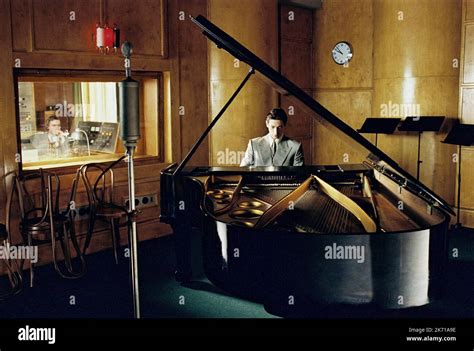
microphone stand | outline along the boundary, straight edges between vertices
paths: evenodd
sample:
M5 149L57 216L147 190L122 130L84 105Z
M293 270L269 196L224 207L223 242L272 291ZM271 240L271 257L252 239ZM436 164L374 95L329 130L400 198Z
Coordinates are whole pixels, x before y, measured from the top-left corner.
M80 134L78 133L83 133L85 135L87 144L88 156L90 156L90 143L88 135L83 129L77 128L76 128L75 132L73 132L73 139L76 139L74 136L76 133L79 134L79 135L77 139L78 141L80 139Z
M123 120L122 125L121 137L123 140L126 150L128 169L128 182L129 206L127 219L128 225L128 231L130 250L130 259L131 277L134 311L134 318L140 319L140 301L139 290L138 267L138 245L136 219L138 213L135 206L135 190L134 167L133 158L136 147L136 142L140 135L130 135ZM122 46L122 52L125 58L125 67L126 79L119 84L119 88L125 91L129 82L134 80L131 79L130 57L132 53L132 46L129 42L125 42ZM130 107L138 109L138 99L136 106L131 105L125 98L120 104L124 111L120 113L122 118L129 117L130 115L125 116L125 112L130 112L126 109ZM138 116L138 111L134 111Z
M128 145L125 143L128 165L128 184L129 200L128 223L128 228L130 247L131 273L132 287L133 292L134 314L135 318L139 319L140 317L139 281L138 280L138 255L137 246L138 248L136 222L137 212L135 206L135 191L134 168L133 157L136 145Z

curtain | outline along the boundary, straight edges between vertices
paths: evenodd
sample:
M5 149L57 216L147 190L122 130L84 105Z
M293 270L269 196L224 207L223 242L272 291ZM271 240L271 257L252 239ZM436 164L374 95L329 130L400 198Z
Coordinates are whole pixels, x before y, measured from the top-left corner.
M82 108L83 121L117 122L116 82L81 82Z

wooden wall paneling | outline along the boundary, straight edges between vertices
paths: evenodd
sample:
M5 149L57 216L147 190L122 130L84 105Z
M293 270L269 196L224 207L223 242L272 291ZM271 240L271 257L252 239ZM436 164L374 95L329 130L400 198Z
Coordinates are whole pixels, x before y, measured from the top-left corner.
M312 44L313 14L312 10L300 8L293 6L281 5L279 9L280 23L280 70L281 74L303 89L307 94L312 95ZM285 134L301 142L303 146L306 164L311 164L312 158L312 132L313 120L308 111L303 109L301 105L288 97L280 95L280 107L285 110L289 118L289 122L286 128Z
M466 124L474 124L474 87L467 86L465 87L461 87L461 101L460 118L460 122Z
M141 241L157 238L171 233L169 226L159 222L159 220L153 220L155 221L137 222L137 232L139 233ZM91 243L87 252L90 254L97 252L102 251L111 247L111 237L107 227L102 227L101 229L94 233ZM43 244L38 246L38 263L34 264L37 266L41 266L52 262L52 257L51 244ZM120 226L120 243L122 247L120 248L119 255L125 255L124 251L128 242L126 226ZM63 260L62 250L58 242L56 246L57 260ZM79 246L83 248L85 240L85 235L83 235L78 237ZM110 256L110 260L113 261L113 256L111 252ZM72 257L75 257L75 253L73 249ZM102 222L97 225L103 226ZM72 243L69 244L72 248Z
M170 69L164 73L166 108L167 119L165 121L165 152L167 156L166 162L178 162L182 160L181 137L181 119L179 115L179 107L181 103L181 99L179 59L179 44L180 40L179 29L180 25L179 14L181 10L180 0L171 0L168 2L169 34L169 53Z
M305 165L310 165L314 163L312 163L313 155L313 138L311 137L301 137L297 138L294 138L300 142L301 142L303 150Z
M465 99L466 95L471 95L469 88L465 91L466 85L464 83L464 78L466 55L466 20L467 14L468 2L472 2L472 0L463 0L462 11L462 17L463 21L461 27L461 36L460 59L459 86L458 109L459 117L459 121L462 123L464 115L464 111L468 111L470 110L469 106L463 106L465 103ZM457 189L456 191L456 202L457 200Z
M466 227L473 228L474 226L474 210L470 209L465 209L461 208L460 215L460 223L462 223L462 225Z
M311 89L312 79L312 68L311 59L312 61L311 51L312 47L311 42L302 42L286 41L287 40L281 42L281 52L281 74L289 79L301 88L309 90Z
M154 163L147 165L137 165L135 173L136 177L140 179L145 179L152 180L150 179L158 180L159 178L157 175L159 172L166 164ZM125 164L117 170L117 176L118 181L126 182L128 178L127 171Z
M158 90L158 80L154 79L146 79L143 83L144 90L143 107L144 122L142 125L142 132L145 136L145 147L147 155L151 155L158 156L159 152L159 128L160 130L159 122L159 118L158 114L160 113L158 103L159 99Z
M463 0L462 15L463 20L461 28L462 41L461 42L461 68L459 76L459 122L466 124L474 124L474 106L472 102L474 95L474 26L472 23L474 20L474 2L471 0ZM465 226L470 227L474 227L474 204L472 200L472 182L470 179L473 166L473 148L467 147L462 147L462 158L460 166L462 171L460 222ZM456 188L455 199L457 205L458 197L457 195L459 184L456 179Z
M449 117L440 133L423 133L421 139L421 152L420 181L432 189L450 203L454 203L456 164L452 162L452 155L456 150L452 146L441 143L458 113L459 67L454 60L460 57L461 32L459 24L461 20L461 1L443 0L433 2L426 0L411 2L400 0L374 2L374 89L372 115L379 117L434 116L440 115ZM379 138L380 148L388 154L412 175L416 176L416 169L418 140L417 134L404 132L389 136L383 135ZM432 47L438 48L432 54Z
M40 0L19 0L12 3L11 8L14 32L13 36L14 48L15 52L81 52L101 56L95 46L95 31L97 23L107 24L112 28L115 22L121 30L121 41L127 40L133 43L135 56L151 56L157 58L166 58L168 54L168 45L167 0L161 0L157 1L147 0L136 2L125 0L106 1L102 0L51 0L46 3ZM120 51L113 56L121 57Z
M474 147L463 147L462 151L461 180L461 208L467 210L474 211L474 193L473 189L474 179Z
M248 82L247 84L227 110L225 114L221 119L214 127L211 133L212 146L211 151L211 159L212 165L220 166L227 165L238 165L246 149L249 139L265 135L268 131L265 125L266 116L270 109L277 106L276 96L273 94L273 90L267 84L255 79L252 83ZM212 116L216 116L218 112L235 90L239 82L235 80L224 80L211 82L211 95L212 103L210 111Z
M318 89L325 88L339 89L344 88L366 88L372 86L373 38L373 0L356 1L338 0L324 2L322 9L314 11L313 24L313 61L314 67L313 86ZM354 55L347 68L334 63L331 54L334 45L340 41L348 41L353 45Z
M144 85L143 80L138 87L141 91L139 98L139 117L140 133L140 137L139 141L136 146L135 153L136 156L141 155L146 155L146 147L149 134L145 132L145 115L148 111L144 107L148 104L145 100L146 93L144 90ZM119 137L117 141L116 152L123 154L125 153L125 148L123 142Z
M465 13L463 17L465 22L470 22L474 21L474 1L472 0L464 0L464 5Z
M146 173L148 174L152 173L155 174L161 170L153 167L139 166L135 169L140 173L138 176L136 192L137 196L155 194L159 195L159 180L156 176L147 178L142 174ZM128 179L124 174L126 174L126 170L117 169L114 173L115 177L115 186L116 190L114 193L115 200L123 204L122 200L128 197ZM88 201L84 186L81 181L81 183L78 188L76 202L79 205L87 204ZM61 182L63 189L70 189L74 174L70 174L61 177ZM67 204L70 195L65 191L61 196L62 203ZM95 179L99 172L91 172L91 179Z
M289 97L282 96L280 104L281 106L286 112L288 116L289 120L285 133L291 137L311 137L312 133L313 117L302 107L300 103L295 103L295 101ZM306 92L311 96L311 92L307 90Z
M446 116L449 120L445 122L443 129L438 133L427 132L422 134L421 145L421 158L423 162L420 167L420 180L452 204L454 201L455 165L452 161L452 154L456 151L452 146L442 143L452 123L451 119L457 117L457 93L458 77L418 77L410 78L378 79L374 81L373 107L372 112L374 116L384 116L384 112L389 114L384 117L397 117L404 118L411 115L431 116L436 115ZM416 177L416 170L418 138L416 133L402 132L397 132L393 135L379 135L379 148L391 157L410 173Z
M18 52L19 51L25 51L31 52L33 48L32 35L32 21L33 23L31 8L31 0L15 0L11 2L11 14L12 28L13 50Z
M110 0L104 2L104 20L110 27L116 22L121 31L121 40L128 40L133 44L134 54L139 55L147 55L165 57L167 56L167 0L142 0L138 1L120 0Z
M167 99L167 109L169 113L167 129L172 137L172 144L167 142L168 161L180 161L181 155L180 142L186 147L192 144L208 123L208 106L207 41L196 27L189 22L188 15L207 14L207 2L198 0L190 1L171 0L156 2L130 2L131 7L118 6L123 18L116 21L122 31L122 40L129 39L134 46L136 56L132 60L132 71L164 71ZM15 46L14 55L3 55L2 59L7 63L2 67L10 67L14 59L20 59L22 68L70 69L123 70L123 59L120 54L110 55L100 55L93 45L90 49L86 47L89 42L79 38L74 38L76 45L69 46L67 39L50 38L48 33L52 22L57 32L72 37L73 27L64 29L57 25L57 18L62 16L62 10L77 4L79 9L76 13L76 21L82 21L81 14L93 8L92 1L66 1L56 6L52 14L43 9L38 10L38 2L28 0L31 4L30 13L23 16L30 19L31 28L24 27L13 36L11 32L12 24L4 20L1 25L7 25L9 29L1 33L7 38L14 38ZM159 194L159 172L167 164L138 160L136 169L137 195L153 193ZM169 226L159 223L157 216L160 207L154 206L144 210L139 222L139 230L140 240L171 233ZM146 21L140 20L140 28L134 29L137 34L144 28L149 31L150 26L165 26L156 39L142 47L138 38L133 40L125 33L132 17L137 18L136 12L145 13ZM110 236L106 227L98 226L90 253L110 246ZM127 196L126 169L122 166L117 169L117 197L122 200ZM10 0L2 0L8 11L6 18L15 17L15 21L20 22L24 20L16 11L27 3L16 3L13 7ZM190 122L182 127L178 109L185 101ZM104 5L104 15L110 17L117 2L96 0ZM66 190L73 174L74 166L66 169L57 169L67 180L64 185ZM162 13L170 11L161 18L151 11L148 5L161 8ZM198 160L199 164L207 164L208 153L204 144L204 150ZM178 12L183 10L186 14L186 28L178 19ZM97 14L90 15L93 31L100 14L97 6ZM86 204L85 193L81 189L78 193L78 201ZM10 40L3 40L1 45L10 44L6 51L10 54L13 50ZM67 201L69 193L65 190L61 195L61 201ZM11 113L12 128L16 128L14 114ZM6 146L17 150L16 143L10 143ZM170 25L169 40L165 40L167 36L167 25ZM122 229L122 240L126 238L126 230ZM85 230L86 221L82 221L80 227ZM51 19L48 28L45 17ZM13 86L12 81L6 81L7 86ZM124 28L119 22L126 19ZM10 167L10 160L3 166ZM156 31L149 35L156 36ZM8 132L9 137L15 132ZM3 141L0 147L5 148ZM28 39L31 44L28 48Z
M32 0L33 22L33 50L61 51L71 51L92 52L96 51L95 43L92 36L95 32L96 25L100 20L100 10L101 4L100 0L49 0L45 2L41 0ZM71 16L75 16L75 20L71 20Z
M10 10L11 0L0 0L0 52L3 52L0 56L0 93L0 119L2 126L0 134L0 176L1 180L0 193L0 204L6 204L7 196L7 191L10 184L7 184L5 177L9 172L18 170L17 147L18 143L16 129L14 90L12 64L12 26L10 14ZM4 224L5 216L5 211L0 211L0 219Z
M321 91L317 90L314 95L316 100L354 129L360 128L366 117L370 115L372 95L371 91ZM332 133L318 122L314 122L313 147L313 164L320 164L358 163L364 160L367 154L361 154L355 150L351 140L348 144L336 135Z
M366 117L371 116L372 85L373 81L373 0L353 1L334 0L326 3L320 10L314 11L313 24L313 95L316 100L338 117L355 129L359 128ZM331 164L354 163L363 161L367 155L355 150L352 140L342 139L314 120L313 125L313 164ZM337 42L346 41L352 45L354 54L352 59L346 67L337 64L333 61L331 52Z
M175 119L173 119L171 95L171 77L170 72L163 72L163 112L164 116L163 123L163 133L162 152L163 161L170 164L173 159L173 151L179 148L173 146L173 130L175 130L175 133L179 131L179 128L172 128L172 124L174 124Z
M255 54L264 60L272 67L277 68L278 64L278 21L277 2L273 0L241 0L237 2L226 0L210 0L208 10L211 21L235 38Z
M179 31L179 42L178 51L179 55L180 83L180 105L184 110L184 115L178 115L181 121L181 146L184 157L204 131L208 125L208 98L209 86L208 77L207 38L203 36L201 32L198 28L187 16L187 14L206 14L207 8L206 2L194 0L180 2L180 10L186 12L186 18L182 21L178 21ZM200 147L190 161L190 164L205 166L209 164L209 156L208 139Z
M458 76L459 68L453 66L453 59L459 58L461 10L461 1L454 0L439 0L435 1L425 0L412 1L398 0L390 1L374 1L374 36L373 40L374 46L374 79L383 78L416 77L425 76Z
M453 115L448 115L439 133L426 132L422 134L421 147L421 153L420 157L423 162L420 168L420 181L429 187L449 203L454 205L455 197L456 169L456 164L453 159L453 155L457 152L456 147L452 145L442 143L448 133L451 129L453 125L457 120L457 117L450 117Z
M165 85L164 73L159 75L157 83L158 92L157 93L158 102L157 111L157 127L158 129L156 135L157 139L157 155L159 159L159 162L166 162L165 159L165 120L168 116L166 111L165 113L165 90L169 90Z
M300 7L284 5L280 5L280 19L281 41L294 41L311 42L313 34L313 15L312 10L306 9Z
M273 89L258 79L252 77L215 127L211 136L210 157L213 165L238 164L240 156L246 149L249 139L261 136L267 133L265 126L265 117L271 109L278 106L277 95ZM209 0L209 15L211 20L274 68L278 70L278 15L277 2L272 0L262 0L254 1L248 0L236 2L216 0ZM238 62L223 50L218 50L214 44L209 43L210 108L211 118L214 117L245 77L249 69L246 64Z
M463 77L462 82L465 84L474 83L474 24L465 26L464 40L463 57Z
M220 77L224 77L228 80L242 81L245 76L248 72L250 68L247 64L239 62L230 54L227 51L219 49L214 44L209 42L208 44L209 52L209 62L219 62L219 65L210 66L209 71L209 77L210 81L218 81ZM252 83L254 80L259 80L251 78L248 83ZM236 83L237 85L241 83Z
M93 68L97 70L123 70L123 56L118 54L114 55L101 55L94 53L86 53L78 55L71 53L37 52L30 53L18 52L13 52L13 60L20 60L21 64L21 68L44 69L66 69L89 70ZM140 56L132 57L131 63L132 67L132 76L134 71L157 71L162 72L171 70L171 61L164 59Z
M142 165L137 165L135 169L136 181L136 195L139 196L155 194L159 200L160 193L160 185L159 178L155 175L159 173L161 167L154 165L150 166ZM128 195L128 183L127 168L120 164L114 171L115 180L114 197L114 202L120 205L124 205ZM157 213L159 213L159 203L156 203L152 206L143 208L137 219L139 223L153 222L157 220ZM79 185L76 197L76 206L80 207L88 205L88 200L82 181ZM77 226L77 234L82 240L87 232L87 220L76 222ZM70 189L74 174L66 174L61 177L61 184L64 189ZM94 232L94 237L100 232L109 230L107 225L98 222ZM60 199L60 203L66 205L69 200L69 192L66 190L61 193ZM155 237L158 233L144 233L140 232L140 240ZM125 229L121 234L122 242L126 241L127 233ZM95 179L99 172L91 172L91 179ZM169 233L169 229L166 229L165 233ZM98 245L94 242L93 246Z
M138 231L140 236L140 240L145 240L168 234L171 232L169 226L159 223L157 215L159 212L159 202L152 206L143 208L138 218ZM157 175L163 166L159 164L145 165L137 163L135 170L136 180L136 196L157 194L158 199L160 194L160 183ZM125 162L115 167L115 182L114 201L119 204L124 204L125 200L128 196L128 185L127 170ZM99 221L95 227L90 253L110 247L111 243L108 225ZM60 175L61 183L60 206L65 208L69 200L70 191L73 179L76 174L71 173L64 173ZM13 231L13 239L15 243L21 243L21 238L18 231L19 221L18 209L14 206L14 213L12 225ZM76 231L79 241L83 243L87 230L88 220L78 220L76 223ZM88 201L82 181L79 186L76 198L76 206L81 207L88 204ZM51 253L48 245L40 247L41 263L47 263L52 261ZM34 195L39 193L39 182L30 184L30 193ZM127 232L125 228L121 228L121 243L127 243ZM92 172L91 177L97 176L99 172Z

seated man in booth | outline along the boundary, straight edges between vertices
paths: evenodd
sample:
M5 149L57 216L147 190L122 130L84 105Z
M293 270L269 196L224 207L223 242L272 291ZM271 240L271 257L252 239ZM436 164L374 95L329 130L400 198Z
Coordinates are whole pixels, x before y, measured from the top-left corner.
M46 133L36 134L31 137L31 141L32 145L36 148L41 156L62 157L67 157L69 153L69 142L68 135L61 130L61 123L60 119L56 116L50 116L46 123Z
M250 166L304 166L304 158L302 146L300 142L291 139L285 136L284 133L288 118L284 110L280 108L273 108L266 117L266 126L268 130L268 134L264 136L255 138L250 140L244 157L240 165L241 167Z

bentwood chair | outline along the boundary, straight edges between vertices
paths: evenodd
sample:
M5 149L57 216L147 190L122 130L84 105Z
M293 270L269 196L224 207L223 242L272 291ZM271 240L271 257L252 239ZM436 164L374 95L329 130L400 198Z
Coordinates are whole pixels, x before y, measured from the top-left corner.
M24 244L30 247L48 243L51 245L53 264L56 271L61 277L68 279L76 279L82 277L85 273L85 261L77 241L71 207L72 201L69 201L65 211L61 211L59 202L60 192L60 180L57 175L41 169L27 174L21 177L15 176L14 184L18 199L20 211L20 231ZM29 259L30 277L30 286L33 287L34 275L34 263ZM59 261L57 250L57 241L60 245L64 260L63 265ZM72 257L71 244L79 261L75 269ZM72 184L73 192L77 185L77 177Z
M91 163L84 165L79 169L85 186L89 203L89 226L83 250L84 256L90 244L93 233L96 220L106 221L109 225L115 262L118 265L118 254L117 250L120 245L120 221L123 217L127 223L128 217L128 212L126 208L116 203L114 199L114 176L113 167L124 159L127 156L123 156L108 166L98 163Z
M11 244L11 239L7 228L4 224L0 224L0 245L3 245L3 254L0 260L2 262L8 276L8 280L5 285L2 280L0 291L0 301L5 299L10 296L17 294L22 290L23 278L19 267L16 259L9 257L5 250L7 251ZM2 266L0 263L0 269Z

